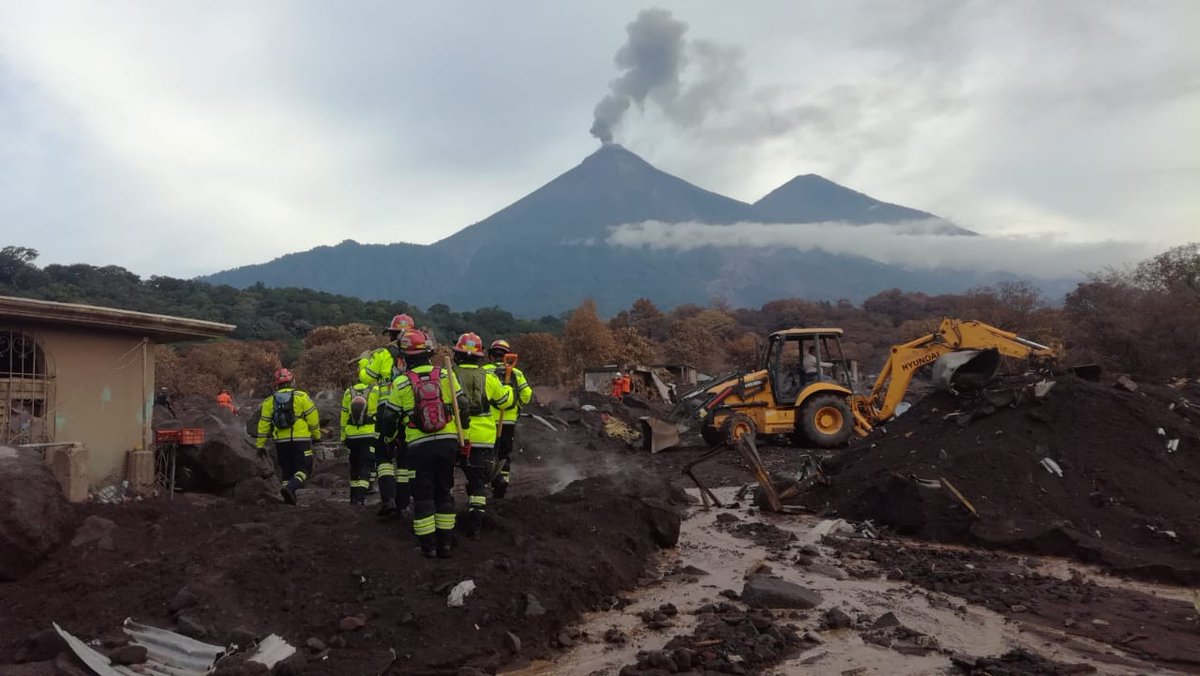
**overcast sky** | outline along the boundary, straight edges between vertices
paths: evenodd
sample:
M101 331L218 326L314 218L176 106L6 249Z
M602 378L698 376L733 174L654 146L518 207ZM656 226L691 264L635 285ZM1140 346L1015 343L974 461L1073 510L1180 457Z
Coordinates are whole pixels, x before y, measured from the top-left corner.
M1130 241L1130 253L1200 239L1200 2L1078 0L878 2L777 1L413 3L388 2L0 2L0 243L34 246L48 262L117 263L141 274L192 276L351 238L362 242L435 241L494 212L568 169L594 150L593 111L619 73L613 59L638 11L659 6L686 24L690 58L679 77L699 103L686 111L654 103L631 107L613 137L659 167L710 190L751 202L798 173L817 173L878 198L938 214L987 235L1029 235L1075 242Z

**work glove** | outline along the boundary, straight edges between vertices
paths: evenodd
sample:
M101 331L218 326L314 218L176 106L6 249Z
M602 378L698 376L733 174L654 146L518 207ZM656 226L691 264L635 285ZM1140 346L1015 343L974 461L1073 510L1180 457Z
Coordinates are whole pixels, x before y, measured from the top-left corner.
M460 454L465 458L469 458L471 453L471 444L469 441L465 441L460 448Z

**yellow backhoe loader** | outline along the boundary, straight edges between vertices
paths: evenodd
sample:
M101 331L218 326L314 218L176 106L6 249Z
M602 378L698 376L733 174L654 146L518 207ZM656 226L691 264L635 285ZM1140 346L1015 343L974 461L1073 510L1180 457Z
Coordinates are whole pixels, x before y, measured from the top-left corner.
M889 359L868 394L854 394L849 363L841 352L841 328L796 328L770 333L759 370L725 377L681 397L680 410L700 418L702 437L711 445L726 443L734 447L743 435L789 435L797 445L830 449L845 444L853 434L864 435L877 425L892 417L905 394L917 369L946 357L934 373L946 388L981 385L995 377L1002 356L1048 361L1054 357L1053 349L981 322L944 318L936 332L891 348Z

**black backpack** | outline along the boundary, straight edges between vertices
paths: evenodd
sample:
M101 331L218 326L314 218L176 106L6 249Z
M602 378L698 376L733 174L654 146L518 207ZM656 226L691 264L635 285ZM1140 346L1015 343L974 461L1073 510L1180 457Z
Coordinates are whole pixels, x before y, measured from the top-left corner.
M296 417L294 407L294 390L276 392L273 397L272 425L275 429L280 430L292 429L296 422Z

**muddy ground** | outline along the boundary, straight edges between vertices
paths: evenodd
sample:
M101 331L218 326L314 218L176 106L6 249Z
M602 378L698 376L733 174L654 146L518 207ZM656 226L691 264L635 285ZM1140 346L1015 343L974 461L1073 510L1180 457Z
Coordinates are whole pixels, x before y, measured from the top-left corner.
M652 455L604 435L601 415L610 412L633 425L641 407L611 407L606 412L547 405L533 409L555 428L525 417L510 497L493 503L493 515L480 542L463 541L450 561L429 561L416 556L406 522L348 506L345 465L325 461L296 508L270 499L189 494L176 499L80 507L78 521L111 520L110 536L62 548L22 581L0 585L0 664L54 659L59 647L40 636L53 620L85 640L112 638L124 618L200 634L211 643L242 643L276 632L300 648L307 662L285 673L328 674L579 674L742 673L924 674L951 673L1190 673L1200 670L1194 640L1198 627L1190 589L1134 582L1112 574L1128 568L1077 548L1051 552L1096 562L1099 568L1053 558L1019 557L978 548L982 538L962 538L968 547L929 546L937 535L876 522L881 540L865 540L824 516L764 514L736 493L750 478L734 452L724 452L696 470L700 479L717 489L726 508L705 510L679 491L691 484L678 472L708 450L694 445ZM754 610L741 598L752 575L793 583L821 597L817 606ZM762 444L763 460L778 477L793 474L804 451ZM461 609L446 607L448 588L470 578L477 587ZM930 513L961 520L961 504L941 500ZM1188 570L1200 557L1178 550L1172 570ZM830 492L822 492L812 509L832 513ZM909 423L927 429L944 422L913 416ZM889 428L889 441L906 438L900 420ZM685 513L677 546L671 544L679 512ZM850 471L856 463L826 459L829 466Z

